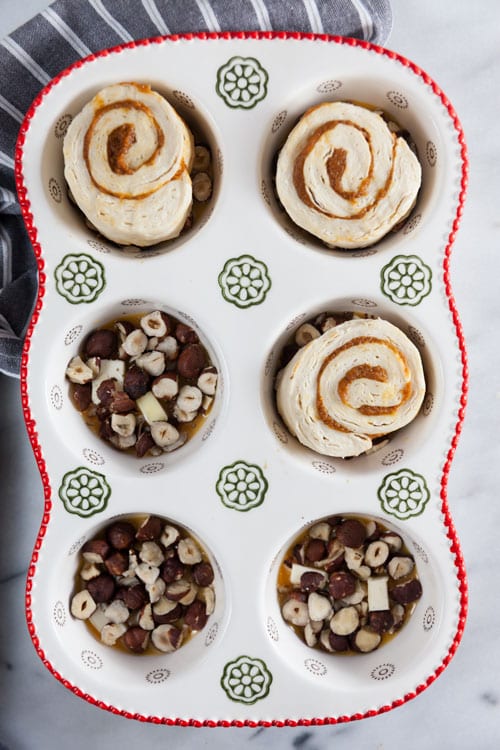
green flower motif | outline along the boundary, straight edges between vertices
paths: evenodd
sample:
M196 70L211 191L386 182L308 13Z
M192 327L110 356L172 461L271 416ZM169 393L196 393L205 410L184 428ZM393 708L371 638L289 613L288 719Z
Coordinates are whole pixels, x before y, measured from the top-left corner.
M88 517L103 511L107 505L108 499L111 493L111 489L104 476L98 472L90 471L82 466L65 474L59 489L59 495L66 510L70 513L84 517Z
M432 270L417 255L406 256L398 255L388 264L381 269L381 289L384 294L397 304L404 305L417 306L432 290Z
M223 297L229 302L241 308L246 308L263 302L271 286L271 281L268 271L267 266L250 255L243 255L238 258L233 258L228 260L218 278Z
M59 294L72 304L89 303L95 301L105 287L105 277L103 265L85 253L66 255L55 270L56 288Z
M238 511L247 511L260 505L263 501L268 488L268 483L261 469L257 466L242 461L238 461L221 469L216 486L216 490L225 506Z
M255 58L232 57L226 64L220 67L217 73L216 91L229 107L248 109L252 108L267 95L267 89L268 75L266 71Z
M424 477L408 469L403 469L398 472L386 475L377 493L383 510L387 513L393 515L399 519L404 520L410 517L419 515L423 512L430 497L430 493Z
M246 656L240 656L239 658L226 664L223 673L221 680L221 686L226 693L229 699L250 705L264 698L268 695L272 679L272 675L263 661L257 658L253 658Z

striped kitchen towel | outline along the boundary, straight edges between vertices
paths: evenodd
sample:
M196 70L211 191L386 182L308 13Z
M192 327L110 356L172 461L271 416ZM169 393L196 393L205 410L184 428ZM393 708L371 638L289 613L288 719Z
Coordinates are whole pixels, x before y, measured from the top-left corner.
M44 11L5 38L0 43L0 371L16 377L19 373L23 340L36 297L37 281L35 257L22 221L16 195L14 176L14 151L17 134L25 113L40 90L63 69L77 60L101 49L137 39L177 33L236 30L279 30L323 33L354 37L382 45L388 38L392 23L390 0L70 0L57 0Z

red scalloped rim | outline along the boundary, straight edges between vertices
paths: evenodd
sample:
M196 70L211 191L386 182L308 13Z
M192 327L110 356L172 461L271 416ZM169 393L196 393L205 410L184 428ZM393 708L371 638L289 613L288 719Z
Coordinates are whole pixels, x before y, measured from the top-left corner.
M43 663L56 679L77 696L100 708L130 719L157 724L202 727L235 727L308 726L340 724L382 714L406 703L425 690L446 668L456 652L463 634L468 608L468 595L466 571L459 541L449 509L447 497L447 487L450 469L461 431L467 402L468 374L467 357L463 332L450 284L450 256L463 211L468 177L468 158L463 130L454 108L444 93L428 74L404 56L380 46L356 39L322 34L291 32L255 32L188 33L135 41L98 52L78 61L63 71L41 90L28 111L21 126L15 149L15 178L23 218L37 259L39 282L38 295L24 345L21 366L21 393L22 407L27 430L44 488L44 512L27 574L25 605L28 628L34 647ZM93 60L128 49L153 44L193 39L210 40L250 39L255 40L290 39L326 42L357 47L384 55L410 69L428 85L446 108L456 130L462 164L459 198L455 217L448 237L443 260L443 276L446 294L461 353L462 385L456 425L441 476L441 507L459 582L460 608L457 631L448 652L439 667L425 681L409 693L391 703L364 713L311 719L260 721L246 720L242 721L179 719L143 715L122 710L107 704L84 692L64 678L47 659L41 647L33 620L31 606L31 594L38 556L50 518L52 506L52 492L34 421L31 415L27 385L27 375L31 338L42 308L46 279L41 247L38 241L22 172L23 147L32 117L48 92L63 78L76 69Z

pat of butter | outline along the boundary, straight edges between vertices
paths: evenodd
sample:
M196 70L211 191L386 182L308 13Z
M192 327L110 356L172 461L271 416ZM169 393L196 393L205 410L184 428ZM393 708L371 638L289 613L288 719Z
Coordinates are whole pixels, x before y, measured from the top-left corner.
M381 611L390 609L388 593L388 576L379 576L377 577L371 577L367 579L368 591L368 611Z
M103 381L109 379L116 379L120 386L123 387L125 372L125 362L121 360L112 360L102 359L100 363L99 373L96 378L92 381L92 401L95 405L100 403L97 393L98 388Z
M168 416L160 403L151 391L150 391L137 399L136 402L137 406L143 415L145 419L150 425L155 422L164 421L168 421Z

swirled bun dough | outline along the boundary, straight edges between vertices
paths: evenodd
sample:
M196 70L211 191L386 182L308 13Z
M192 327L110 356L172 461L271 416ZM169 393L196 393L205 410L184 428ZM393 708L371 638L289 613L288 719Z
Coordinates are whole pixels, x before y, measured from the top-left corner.
M375 243L408 215L415 203L421 182L421 165L405 139L394 134L380 115L364 107L342 102L321 104L307 111L289 135L279 155L276 178L277 191L283 207L294 222L329 245L346 249L364 247Z
M177 237L183 228L192 206L192 188L190 174L194 151L193 137L183 120L165 99L145 85L133 83L120 83L103 88L70 123L64 142L65 177L74 200L89 221L102 235L119 244L145 246Z
M397 327L382 319L354 319L338 325L299 349L280 374L277 390L277 408L289 431L304 445L321 454L345 458L366 452L372 445L372 440L401 428L413 420L419 411L425 394L425 381L421 359L417 348Z

